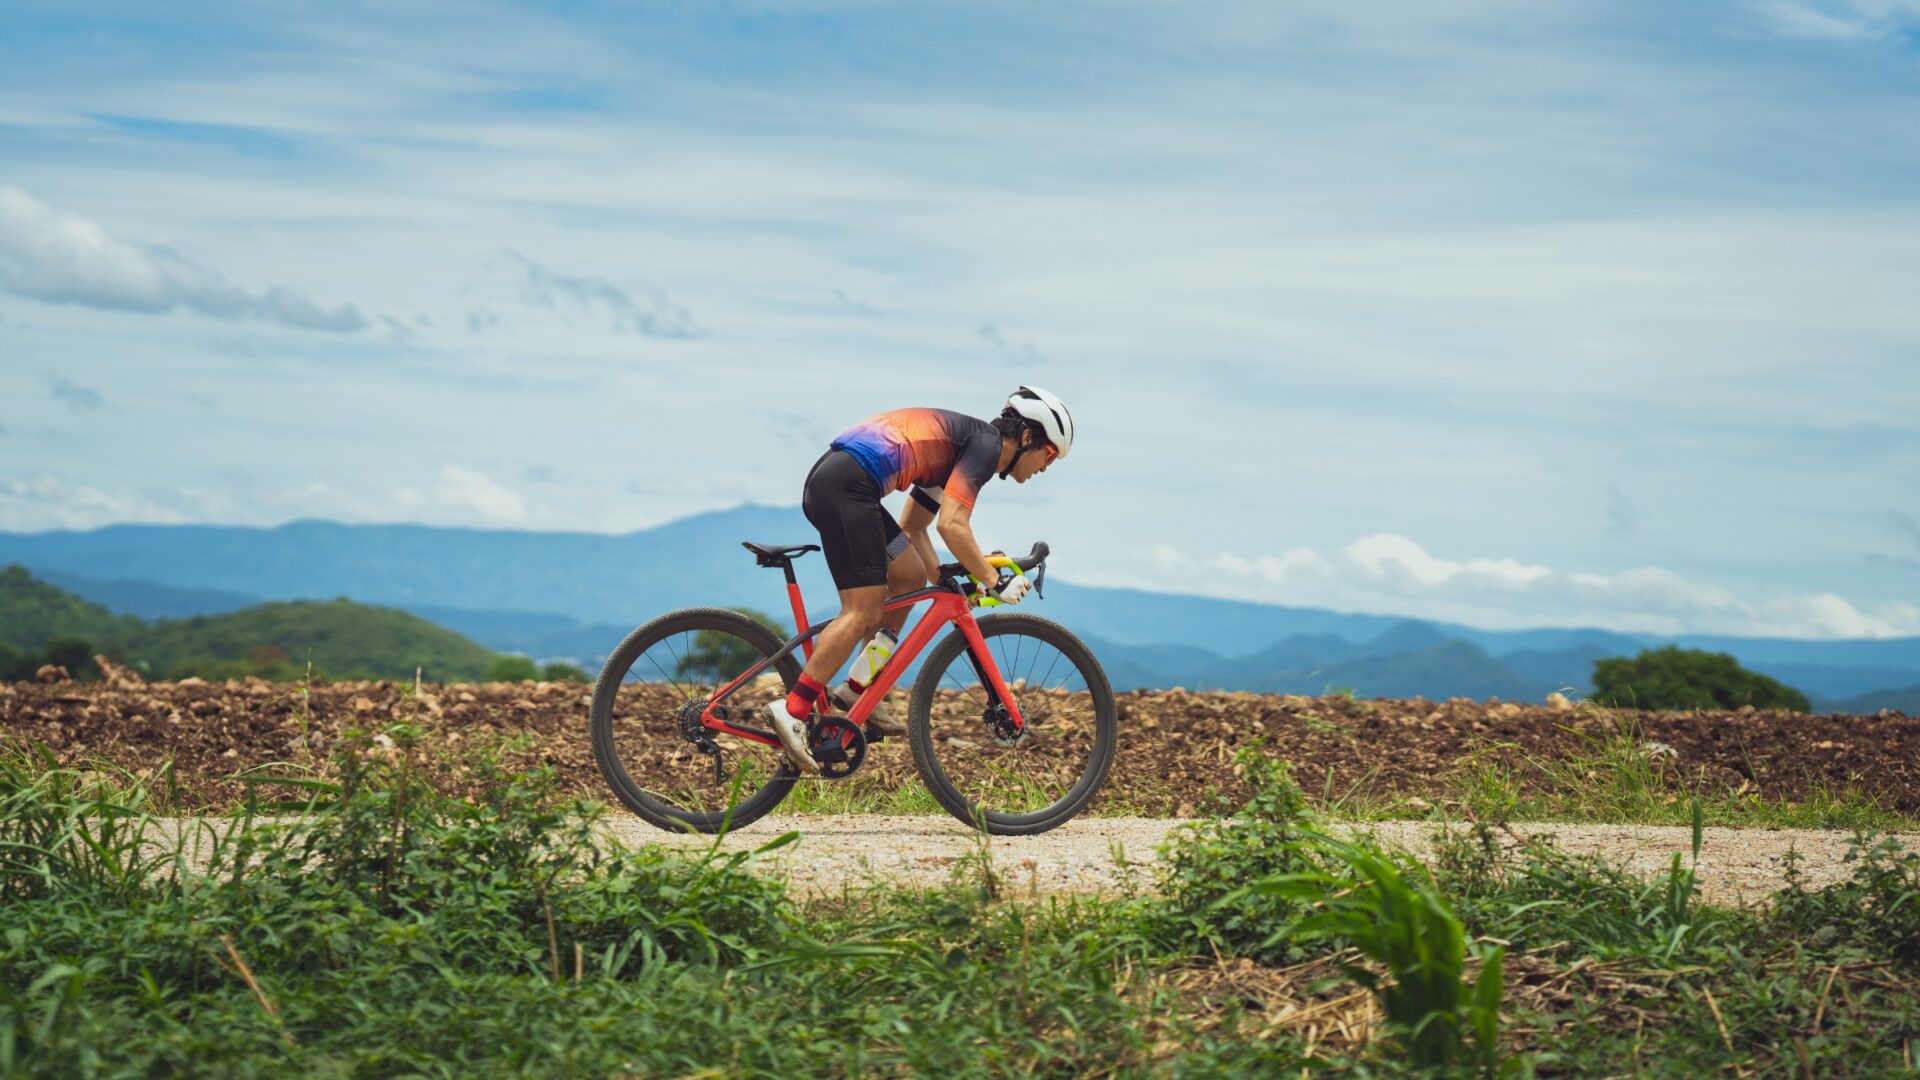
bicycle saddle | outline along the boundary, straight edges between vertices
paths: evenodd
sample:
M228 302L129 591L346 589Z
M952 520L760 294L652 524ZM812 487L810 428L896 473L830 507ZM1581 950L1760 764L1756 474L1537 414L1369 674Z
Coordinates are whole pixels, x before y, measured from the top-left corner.
M765 565L765 560L777 560L790 558L808 552L822 550L818 545L811 544L783 546L758 544L751 542L742 542L742 546L756 555Z

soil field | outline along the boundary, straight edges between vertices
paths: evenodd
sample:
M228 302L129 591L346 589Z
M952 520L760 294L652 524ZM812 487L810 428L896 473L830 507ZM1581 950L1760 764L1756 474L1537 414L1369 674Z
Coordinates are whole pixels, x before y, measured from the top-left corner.
M1528 706L1494 701L1359 700L1172 690L1120 694L1121 741L1114 771L1092 812L1189 817L1215 810L1218 795L1237 802L1245 793L1231 760L1237 748L1256 737L1293 763L1309 793L1368 800L1444 800L1465 768L1504 762L1524 786L1548 782L1538 763L1593 757L1599 744L1630 724L1634 745L1682 785L1712 794L1741 789L1768 799L1799 801L1813 791L1856 791L1906 815L1920 814L1920 719L1891 713L1873 717L1759 711L1670 713ZM257 681L144 683L117 674L111 683L0 684L0 733L11 740L45 744L64 763L104 762L146 777L172 761L180 810L227 807L245 795L233 774L263 768L310 774L325 771L331 750L347 730L376 731L405 720L427 731L419 762L449 791L463 787L456 749L510 737L524 740L506 755L510 767L551 764L568 791L604 799L608 795L593 761L587 729L588 687L561 683L427 685L420 692L389 682L301 686ZM918 785L903 739L876 744L859 776L883 786ZM905 695L894 694L893 709L904 717Z

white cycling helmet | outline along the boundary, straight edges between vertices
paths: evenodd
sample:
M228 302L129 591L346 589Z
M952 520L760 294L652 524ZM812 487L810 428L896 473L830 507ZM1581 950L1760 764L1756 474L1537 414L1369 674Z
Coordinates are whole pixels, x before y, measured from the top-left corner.
M1074 434L1074 425L1070 414L1059 398L1044 389L1023 385L1007 401L1003 415L1016 415L1031 422L1057 451L1057 457L1064 458L1070 451Z

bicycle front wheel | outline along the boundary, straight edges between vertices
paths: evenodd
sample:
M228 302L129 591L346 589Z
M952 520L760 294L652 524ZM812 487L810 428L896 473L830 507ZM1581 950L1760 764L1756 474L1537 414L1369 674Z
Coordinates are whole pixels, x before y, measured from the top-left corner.
M1059 624L1030 614L1004 613L977 618L978 627L1026 725L1016 736L961 632L956 630L931 651L916 681L910 708L910 743L915 766L937 802L962 821L1001 836L1041 833L1064 823L1091 802L1110 771L1117 741L1117 706L1106 674L1085 644Z
M592 743L599 769L620 801L636 814L662 829L711 833L748 824L768 812L788 794L796 777L781 750L755 741L702 729L698 717L716 692L784 644L772 631L736 611L714 608L694 608L669 613L635 630L610 656L596 684L590 716ZM734 725L755 730L765 726L757 714L767 702L784 698L802 669L791 653L734 694L726 704ZM702 752L699 740L705 738L719 751L717 756Z

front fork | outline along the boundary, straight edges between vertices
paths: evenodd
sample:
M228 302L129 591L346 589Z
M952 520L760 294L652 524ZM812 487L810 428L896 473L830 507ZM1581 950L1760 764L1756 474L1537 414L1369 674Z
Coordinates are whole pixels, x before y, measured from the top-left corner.
M955 620L967 642L966 655L982 685L990 697L990 707L996 706L1004 712L1011 731L1011 738L1018 739L1025 727L1025 719L1011 691L997 665L992 664L984 636L969 612L963 612L961 617Z

